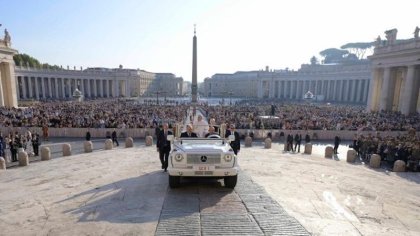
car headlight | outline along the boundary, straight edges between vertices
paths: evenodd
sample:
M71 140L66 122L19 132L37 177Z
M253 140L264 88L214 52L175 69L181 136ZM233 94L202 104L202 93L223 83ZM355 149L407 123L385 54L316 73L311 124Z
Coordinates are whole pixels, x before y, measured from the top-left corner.
M228 154L224 156L224 160L227 162L231 162L233 158L234 157L230 154Z
M181 162L183 159L184 158L182 154L177 154L175 155L175 159L177 162Z

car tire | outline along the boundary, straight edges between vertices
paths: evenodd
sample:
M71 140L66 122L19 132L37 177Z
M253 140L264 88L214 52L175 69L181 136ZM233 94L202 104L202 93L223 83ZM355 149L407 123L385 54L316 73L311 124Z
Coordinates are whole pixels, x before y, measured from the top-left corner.
M176 188L180 186L180 178L182 177L178 176L169 176L169 184L170 188Z
M237 178L238 176L236 175L234 176L230 176L224 177L224 183L226 188L231 188L231 189L235 188L235 187L237 183Z

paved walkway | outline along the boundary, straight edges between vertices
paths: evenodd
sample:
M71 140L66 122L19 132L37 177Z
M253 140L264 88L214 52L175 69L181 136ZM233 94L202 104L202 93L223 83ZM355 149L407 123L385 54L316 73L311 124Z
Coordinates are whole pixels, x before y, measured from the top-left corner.
M239 175L238 186L233 190L223 188L220 182L208 180L206 184L202 184L204 179L192 179L186 180L184 186L179 189L169 189L167 193L157 228L156 235L171 235L175 236L182 235L262 235L310 235L297 220L292 217L276 202L268 195L262 187L257 184L245 173L241 172Z
M318 235L420 235L420 173L395 173L380 169L372 169L360 163L349 164L342 160L323 159L323 151L314 150L313 155L283 153L283 146L274 142L272 149L264 149L261 142L250 148L241 148L239 163L242 169L237 187L232 191L224 188L221 182L210 179L186 179L182 187L176 190L168 189L168 175L161 170L155 146L147 147L137 142L134 148L123 148L76 155L31 163L29 166L12 168L0 172L0 235L164 235L173 232L187 232L192 235L221 234L242 235L311 234ZM182 226L177 223L185 221L190 223Z

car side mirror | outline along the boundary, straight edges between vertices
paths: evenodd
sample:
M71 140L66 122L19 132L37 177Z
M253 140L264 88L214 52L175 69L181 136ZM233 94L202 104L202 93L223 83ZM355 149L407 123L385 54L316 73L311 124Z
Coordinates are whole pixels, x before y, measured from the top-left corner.
M228 139L230 142L235 141L235 135L230 135L229 134Z
M174 135L167 135L167 140L171 142L174 140Z

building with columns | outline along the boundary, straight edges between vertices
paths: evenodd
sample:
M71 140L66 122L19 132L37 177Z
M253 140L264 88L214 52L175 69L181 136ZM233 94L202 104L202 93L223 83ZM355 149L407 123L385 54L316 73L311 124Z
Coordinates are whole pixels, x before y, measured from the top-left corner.
M287 100L302 100L306 92L310 91L321 100L331 102L362 104L366 104L368 96L370 77L371 76L369 62L367 61L361 61L357 64L333 65L302 65L300 69L296 71L288 70L269 70L268 66L265 70L241 72L237 72L233 74L216 74L209 78L205 79L204 84L205 96L214 97L226 97L230 96L248 98L267 98Z
M18 107L16 92L16 87L15 74L14 70L15 66L13 59L13 55L17 54L17 50L11 49L11 39L9 33L5 29L5 34L3 39L0 39L0 106L13 107Z
M368 106L368 110L375 111L385 110L386 111L399 111L404 114L408 114L415 113L416 111L420 113L420 98L419 94L420 86L420 47L419 28L416 27L413 38L405 40L397 40L397 29L389 30L385 32L387 41L382 41L379 35L377 40L373 55L369 57L372 66L371 70L371 88L369 93Z
M182 77L168 76L160 76L160 73L154 73L136 69L123 69L122 67L114 69L106 68L89 68L84 70L71 69L70 68L57 70L16 66L15 68L16 88L17 96L19 100L36 100L43 99L60 100L71 99L74 90L78 88L86 98L104 98L150 96L157 91L165 93L169 96L179 96L182 92Z
M156 92L158 92L164 96L175 97L182 96L183 92L183 78L181 77L177 77L172 73L155 73L154 76L154 80L153 82L147 91L149 92L147 93L152 93L156 94Z

